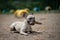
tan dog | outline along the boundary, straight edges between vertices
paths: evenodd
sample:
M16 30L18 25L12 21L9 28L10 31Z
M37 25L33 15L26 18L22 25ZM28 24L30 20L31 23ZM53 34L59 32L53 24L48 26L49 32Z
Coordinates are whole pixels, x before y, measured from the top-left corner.
M24 9L20 10L16 10L14 13L15 16L18 17L25 17L25 15L28 15L29 11L29 9Z

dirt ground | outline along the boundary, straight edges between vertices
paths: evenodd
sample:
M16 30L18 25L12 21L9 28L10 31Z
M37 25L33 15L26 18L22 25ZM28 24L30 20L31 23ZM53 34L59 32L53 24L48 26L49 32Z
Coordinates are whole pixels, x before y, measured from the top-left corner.
M46 14L42 13L44 14L34 14L36 18L36 21L38 21L42 23L41 25L35 24L37 25L32 26L32 30L35 31L27 36L23 35L22 35L18 33L12 33L9 31L9 27L12 22L17 21L23 21L25 19L21 18L16 18L12 15L0 14L0 40L60 40L60 14L54 13L56 14L50 13L51 14Z

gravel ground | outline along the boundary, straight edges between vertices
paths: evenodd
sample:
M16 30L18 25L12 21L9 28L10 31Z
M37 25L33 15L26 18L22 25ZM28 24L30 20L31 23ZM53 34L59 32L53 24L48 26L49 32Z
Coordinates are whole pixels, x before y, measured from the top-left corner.
M12 22L17 21L23 21L25 19L21 18L16 18L12 15L2 14L0 14L0 40L60 40L60 14L55 13L54 15L54 13L46 14L42 13L44 14L34 14L36 18L36 21L38 21L42 23L41 25L35 24L37 25L32 26L32 30L35 31L27 36L23 35L22 35L18 33L11 33L9 30L9 26Z

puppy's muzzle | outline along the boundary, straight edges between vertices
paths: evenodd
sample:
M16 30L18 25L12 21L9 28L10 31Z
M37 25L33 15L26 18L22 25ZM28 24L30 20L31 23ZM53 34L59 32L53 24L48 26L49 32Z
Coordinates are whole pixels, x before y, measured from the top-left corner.
M35 20L30 20L32 21L28 21L28 22L30 25L34 25L35 24Z

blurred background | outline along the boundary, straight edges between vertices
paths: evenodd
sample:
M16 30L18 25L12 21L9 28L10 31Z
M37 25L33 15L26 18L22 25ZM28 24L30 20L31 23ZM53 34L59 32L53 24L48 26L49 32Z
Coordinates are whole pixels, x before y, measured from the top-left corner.
M0 0L0 12L7 12L11 10L11 11L19 9L27 8L31 10L32 11L33 10L38 11L45 10L45 7L49 6L53 9L51 10L59 10L60 8L60 1L56 0Z

